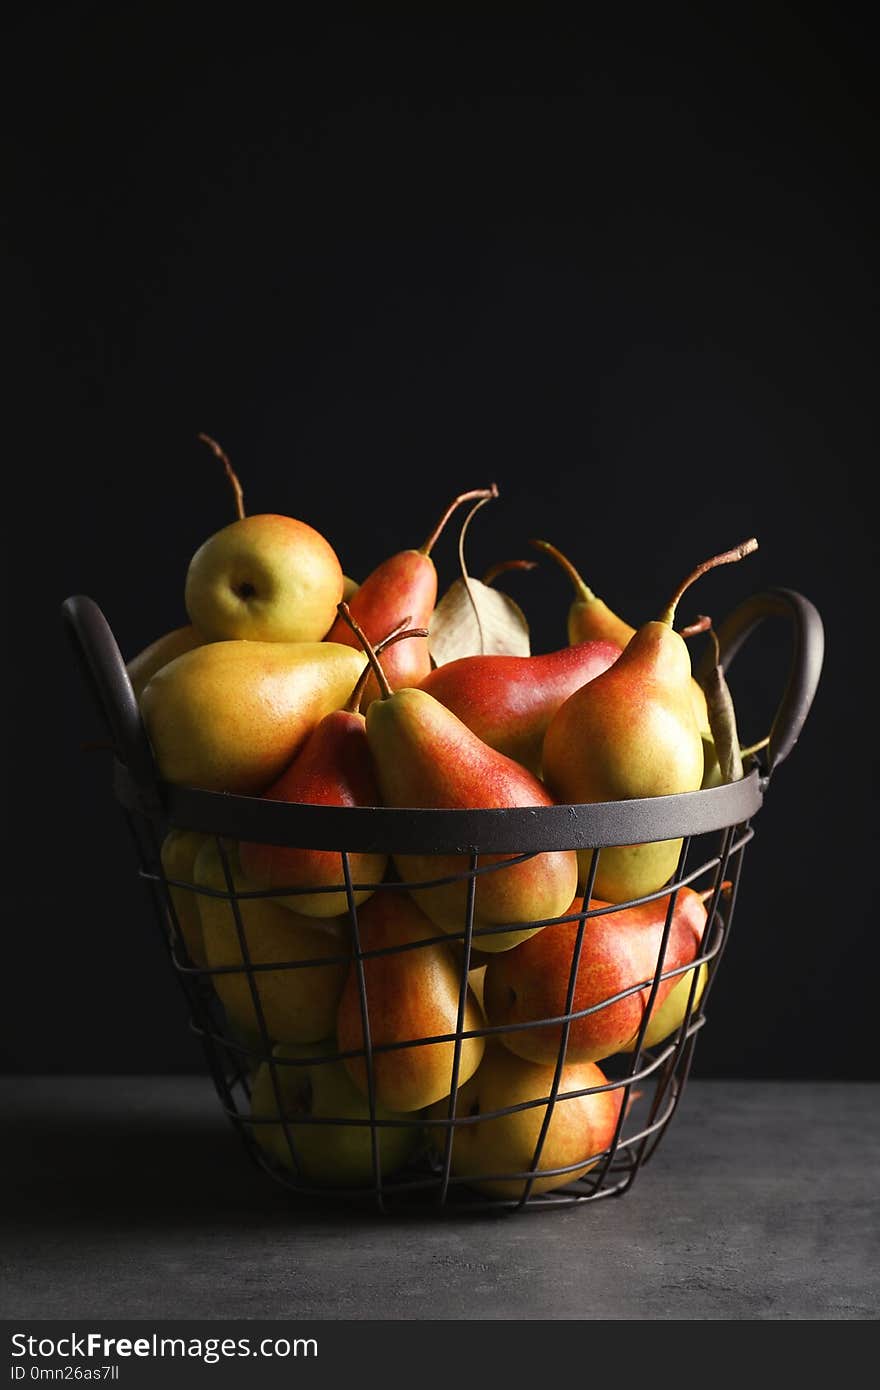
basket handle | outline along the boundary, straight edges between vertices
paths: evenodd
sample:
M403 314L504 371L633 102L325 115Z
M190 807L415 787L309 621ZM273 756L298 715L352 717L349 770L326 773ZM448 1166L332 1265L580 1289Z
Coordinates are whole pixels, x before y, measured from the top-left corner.
M717 630L722 664L727 669L752 632L768 617L782 617L791 624L792 650L791 663L786 685L771 727L764 772L765 784L779 764L787 757L797 740L811 707L821 673L824 654L824 626L816 607L800 593L786 588L770 588L748 598L725 619ZM714 653L711 649L702 656L695 672L698 682L714 663Z
M109 624L98 605L86 595L74 595L64 601L61 608L62 617L82 674L111 737L116 758L126 767L146 806L157 810L161 804L157 774L153 753L124 660Z

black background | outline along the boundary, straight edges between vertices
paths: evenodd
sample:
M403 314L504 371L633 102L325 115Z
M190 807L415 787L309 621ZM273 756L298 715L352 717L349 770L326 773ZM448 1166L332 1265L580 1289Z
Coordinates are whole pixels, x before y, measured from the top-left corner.
M496 480L501 496L470 529L471 568L527 553L527 538L542 533L572 554L595 589L634 624L650 618L694 563L754 533L759 553L706 579L680 617L722 616L750 592L778 583L803 591L822 612L829 644L820 692L799 744L773 781L748 853L737 921L694 1062L698 1075L859 1078L878 1074L873 1023L876 960L872 554L874 523L866 482L875 468L876 289L871 258L877 227L870 155L878 136L866 39L844 10L812 22L772 9L708 13L717 7L593 10L574 27L542 10L527 18L324 11L306 22L296 7L251 7L234 16L162 5L39 7L7 30L7 339L6 487L8 690L4 956L6 1068L36 1071L166 1071L203 1065L134 870L104 754L80 749L98 731L61 632L58 608L66 594L87 592L103 606L126 656L184 620L183 580L192 550L233 515L230 493L198 430L220 439L242 477L248 511L288 511L322 529L356 578L393 550L420 543L453 493ZM787 668L787 637L781 625L752 642L731 677L744 739L766 732ZM545 564L506 585L530 615L536 651L564 645L568 588ZM456 575L454 532L436 547L442 588Z

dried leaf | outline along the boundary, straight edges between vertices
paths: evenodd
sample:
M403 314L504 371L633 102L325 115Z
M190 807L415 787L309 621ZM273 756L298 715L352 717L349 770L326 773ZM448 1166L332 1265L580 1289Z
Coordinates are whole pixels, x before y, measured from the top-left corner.
M429 620L429 650L435 666L441 666L459 658L474 655L530 655L529 628L523 612L509 596L470 576L464 558L464 543L468 527L473 517L487 499L483 499L476 504L463 523L459 538L459 557L462 578L455 580L435 608Z
M438 667L464 656L494 654L530 656L529 627L523 612L509 596L469 576L455 580L436 607L429 621L429 650Z

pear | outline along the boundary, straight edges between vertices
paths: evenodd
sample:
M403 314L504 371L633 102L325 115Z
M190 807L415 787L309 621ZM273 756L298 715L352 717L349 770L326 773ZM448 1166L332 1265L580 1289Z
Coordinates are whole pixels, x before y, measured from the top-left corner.
M357 628L380 687L381 697L370 704L366 716L366 729L384 805L393 807L452 809L552 805L554 801L540 781L520 764L489 747L440 702L421 689L391 690L383 668L361 629ZM541 921L560 915L571 902L577 882L577 859L574 851L549 851L476 877L474 907L474 943L484 952L509 949L539 930ZM395 855L395 865L402 880L411 884L419 906L437 927L448 933L464 933L468 879L432 887L417 887L421 882L466 873L470 862L467 855ZM516 855L485 855L480 865L504 865ZM514 930L492 931L507 924Z
M543 739L553 714L573 692L608 668L620 654L621 648L608 641L588 641L553 652L523 657L508 655L476 655L463 657L438 667L422 681L420 687L457 715L482 741L540 776Z
M137 701L154 674L178 656L203 644L204 639L191 624L173 630L159 638L141 651L127 663L127 670Z
M190 559L185 584L185 605L192 622L208 641L235 640L294 642L322 640L344 591L344 578L340 562L328 540L312 526L295 518L274 513L246 515L241 484L221 446L207 434L198 436L222 462L235 496L237 519L208 538Z
M684 581L658 619L641 626L612 667L571 696L552 718L543 743L543 766L546 783L559 802L586 803L659 796L699 790L703 775L703 743L691 692L693 681L686 642L672 627L677 603L689 586L707 570L742 558L758 546L751 540L700 565ZM602 849L594 886L595 895L614 904L660 890L675 872L681 848L681 839ZM593 850L579 852L581 886L588 881Z
M662 944L669 899L668 895L634 907L603 913L585 920L570 1012L593 1010L569 1021L565 1062L600 1061L620 1051L638 1033L649 998ZM515 1054L539 1063L556 1063L564 1025L524 1026L565 1015L569 984L580 924L577 920L554 925L511 952L493 957L488 964L484 984L484 1000L490 1026L518 1025L499 1037ZM698 953L707 915L701 894L683 886L677 893L661 970L670 972L693 961ZM659 982L653 1009L660 1007L681 979L677 974ZM588 903L591 910L609 908L609 903L594 898ZM581 911L580 898L571 905L572 914Z
M350 600L350 611L371 643L375 643L408 613L411 625L426 628L437 599L438 579L431 552L444 527L458 506L470 499L487 499L497 497L497 487L464 492L453 500L421 547L401 551L386 559L362 581ZM385 668L389 680L396 686L417 686L432 669L427 636L418 641L407 642L386 653ZM327 634L327 640L358 647L360 643L343 617L339 616ZM380 692L375 679L369 679L361 706L365 711Z
M279 964L280 969L251 972L270 1039L287 1043L316 1042L333 1031L338 1001L347 972L350 937L347 922L336 919L318 920L301 915L273 898L243 897L238 902L248 956L253 965ZM239 1035L262 1035L231 900L226 896L200 895L198 899L206 966L215 973L209 976L230 1022ZM210 836L200 850L194 864L194 882L216 894L229 894L222 860L215 839ZM256 886L242 875L233 844L224 845L236 894L254 892ZM299 966L298 961L318 963Z
M281 775L320 718L345 704L367 658L346 645L328 642L293 643L231 640L206 644L176 658L154 675L142 694L141 709L162 777L169 782L211 790L249 795L261 792Z
M393 1050L372 1052L373 1081L377 1103L399 1113L420 1110L451 1093L455 1041L424 1043L417 1040L455 1033L461 988L459 967L448 942L436 940L436 927L401 889L386 889L374 895L358 915L360 950L366 954L362 962L371 1045L375 1048L394 1043ZM358 968L351 964L337 1013L337 1037L341 1053L365 1048ZM459 1051L459 1085L468 1079L478 1067L484 1051L483 1037L464 1038ZM482 1010L470 988L466 992L462 1031L478 1030L485 1025ZM366 1056L345 1057L344 1061L352 1079L365 1095L368 1091ZM400 1046L412 1040L413 1047Z
M523 1196L527 1179L504 1178L505 1174L530 1173L554 1080L555 1067L522 1060L495 1041L490 1041L479 1069L456 1095L456 1116L466 1121L455 1126L450 1171L472 1188L495 1197L515 1199ZM538 1162L538 1174L531 1187L530 1195L565 1187L591 1170L600 1160L615 1136L623 1092L617 1088L578 1095L572 1093L606 1085L606 1077L595 1063L568 1064L562 1069L557 1095ZM440 1155L444 1152L447 1128L434 1124L429 1129L430 1140ZM429 1110L425 1122L447 1119L447 1102L440 1102ZM525 1107L500 1116L491 1112L519 1106Z
M340 1060L325 1060L337 1051L332 1040L307 1046L278 1046L273 1049L278 1095L269 1065L264 1061L258 1069L251 1093L251 1117L253 1138L267 1155L284 1168L292 1169L291 1143L296 1154L298 1179L316 1186L359 1187L374 1182L372 1135L368 1100L354 1085ZM420 1125L392 1123L403 1118L379 1106L375 1112L380 1171L383 1179L396 1171L411 1157L421 1141ZM282 1116L287 1122L290 1145L283 1125L277 1122Z
M573 645L590 640L607 640L624 649L636 632L635 628L615 614L601 598L597 597L568 558L548 541L534 539L530 543L550 555L568 576L572 583L575 595L568 612L567 625L569 643ZM707 738L711 738L706 698L700 684L692 677L691 696L699 728Z
M178 880L180 884L192 884L194 880L194 864L198 854L208 837L204 833L172 828L163 840L160 853L163 871L168 880ZM201 968L206 964L198 897L194 889L169 885L169 891L178 925L192 964ZM169 921L169 932L172 944L178 947L178 937L173 925Z

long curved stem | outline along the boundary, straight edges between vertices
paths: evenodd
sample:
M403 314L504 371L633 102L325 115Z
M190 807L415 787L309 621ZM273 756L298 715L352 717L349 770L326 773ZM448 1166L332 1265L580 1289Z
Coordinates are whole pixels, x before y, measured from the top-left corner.
M419 549L420 553L428 556L450 518L460 505L467 501L480 499L489 500L497 498L499 494L496 483L492 483L491 488L473 490L460 494L450 504L427 539Z
M413 637L425 637L429 635L427 628L410 628L406 625L412 620L409 614L375 646L375 652L377 656L387 647L401 640ZM369 662L362 672L345 707L345 711L349 713L358 713L361 701L366 684L372 674L372 669Z
M243 491L239 478L233 469L226 453L216 441L208 435L200 432L197 437L210 448L223 464L228 479L233 489L238 520L245 519L245 514Z
M697 579L710 570L725 564L736 562L758 549L758 541L753 537L731 549L717 555L697 566L686 579L682 582L658 620L672 626L677 605L684 593Z
M541 539L530 539L529 544L544 551L552 557L568 576L571 581L579 599L589 602L594 601L596 596L586 583L571 561L552 544Z

